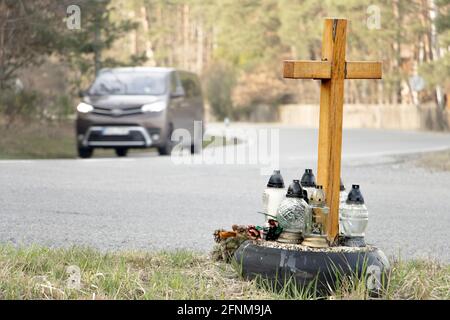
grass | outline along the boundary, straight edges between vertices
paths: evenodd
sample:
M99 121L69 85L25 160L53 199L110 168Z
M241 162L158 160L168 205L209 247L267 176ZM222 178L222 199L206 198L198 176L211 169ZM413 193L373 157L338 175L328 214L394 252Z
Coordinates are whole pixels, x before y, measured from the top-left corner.
M310 290L300 291L288 283L282 291L274 290L267 281L262 280L246 281L240 278L232 265L214 262L206 256L187 251L160 252L156 253L136 252L102 253L93 249L76 247L63 249L59 248L54 249L37 246L15 248L3 244L0 248L0 299L297 299L316 298ZM388 299L450 299L450 267L429 261L395 261L388 287L382 298ZM332 299L363 299L367 297L363 289L364 282L353 279L343 283ZM71 276L70 271L80 269L81 282L70 283Z
M69 121L51 123L41 123L37 122L18 123L8 128L4 125L0 125L0 159L10 159L61 158L74 158L76 155L75 130L73 122Z
M394 262L392 273L386 298L393 299L416 299L420 300L435 299L441 299L450 300L450 265L445 266L436 262L423 260L402 262L398 261Z
M7 299L225 299L269 298L269 294L261 290L256 290L252 283L240 281L233 269L228 265L214 263L206 257L185 251L150 253L141 252L101 253L92 249L86 248L52 249L35 246L24 248L15 248L3 245L0 249L0 299ZM81 273L81 285L79 289L69 289L67 268L72 265L79 266Z
M416 161L419 166L427 168L432 170L439 171L450 171L450 150L446 150L442 151L434 152L419 155Z

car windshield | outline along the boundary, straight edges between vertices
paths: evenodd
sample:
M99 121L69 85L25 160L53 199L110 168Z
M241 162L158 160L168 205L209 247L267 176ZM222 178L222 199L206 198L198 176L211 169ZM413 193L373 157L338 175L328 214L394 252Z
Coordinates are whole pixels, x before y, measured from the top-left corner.
M165 93L167 85L166 82L166 74L159 72L120 72L111 70L100 73L89 90L89 94L94 95L160 95Z

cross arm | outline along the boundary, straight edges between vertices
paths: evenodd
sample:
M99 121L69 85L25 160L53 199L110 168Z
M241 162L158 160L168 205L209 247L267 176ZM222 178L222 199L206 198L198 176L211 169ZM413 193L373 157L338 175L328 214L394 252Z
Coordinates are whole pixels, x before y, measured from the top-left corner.
M382 79L382 62L374 61L350 61L346 62L345 75L345 79Z
M284 61L284 78L301 79L329 79L331 76L331 66L330 62L324 61L318 61L300 60L296 61L292 60L287 60L289 61Z
M327 61L293 60L288 60L284 62L284 73L283 71L284 78L299 79L331 79L331 63ZM376 61L350 61L345 63L345 79L382 79L382 62Z

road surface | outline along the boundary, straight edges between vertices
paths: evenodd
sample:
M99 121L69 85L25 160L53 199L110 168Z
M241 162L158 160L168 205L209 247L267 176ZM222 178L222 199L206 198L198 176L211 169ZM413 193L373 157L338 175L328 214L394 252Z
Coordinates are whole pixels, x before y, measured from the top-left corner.
M215 228L229 228L233 223L248 224L262 224L262 216L256 213L261 207L261 196L268 177L261 175L261 165L237 164L177 164L169 157L159 157L152 153L143 153L122 159L104 158L61 160L0 160L0 242L18 245L35 243L51 246L87 245L106 250L142 249L146 250L188 248L207 253L214 245L212 234ZM348 189L353 184L360 184L370 213L367 241L380 247L389 255L400 255L405 258L418 257L433 257L449 263L450 191L450 172L434 172L417 167L410 161L398 155L450 148L450 134L367 130L344 130L342 177ZM278 130L280 141L280 166L286 183L295 178L299 179L305 168L313 168L316 172L317 130L282 127Z

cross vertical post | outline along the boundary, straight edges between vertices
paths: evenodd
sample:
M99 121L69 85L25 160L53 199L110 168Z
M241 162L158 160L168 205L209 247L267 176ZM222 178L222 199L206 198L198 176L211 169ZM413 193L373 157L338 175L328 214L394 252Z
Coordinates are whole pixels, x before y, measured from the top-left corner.
M322 43L322 61L329 61L331 64L331 72L330 79L325 79L321 81L320 98L319 138L318 151L318 167L317 180L319 184L323 185L327 196L327 203L330 208L326 229L328 242L334 242L338 234L339 220L338 216L339 210L340 177L341 165L342 134L343 114L344 85L345 73L345 54L347 21L344 19L325 19Z
M347 19L330 18L325 19L322 43L322 52L321 61L315 61L301 60L284 62L284 77L294 79L312 79L321 80L320 99L320 113L318 159L318 174L317 179L319 184L323 185L327 197L326 201L330 209L326 227L327 237L330 244L335 244L339 234L339 201L341 165L343 112L344 92L344 79L382 79L382 63L378 61L363 62L359 61L351 62L346 62L346 41Z

